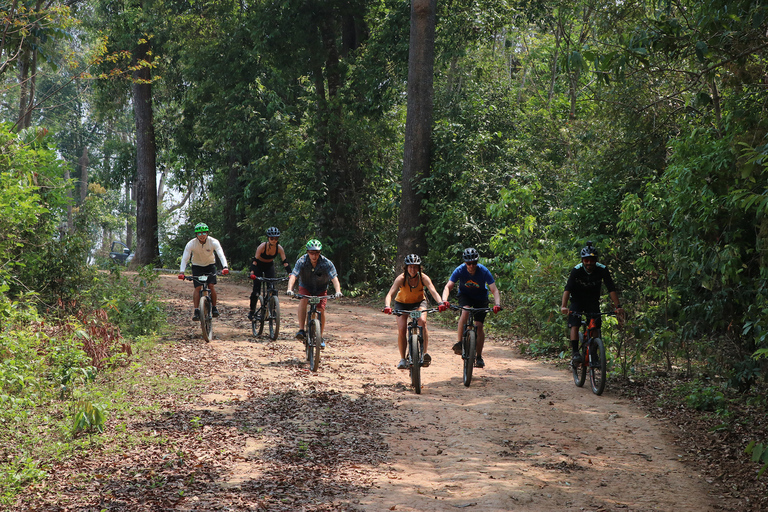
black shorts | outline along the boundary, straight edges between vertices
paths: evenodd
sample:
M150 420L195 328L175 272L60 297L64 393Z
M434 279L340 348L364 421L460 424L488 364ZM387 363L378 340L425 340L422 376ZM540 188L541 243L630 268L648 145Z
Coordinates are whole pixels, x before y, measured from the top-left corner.
M216 270L215 264L204 266L191 265L192 273L193 277L196 277L209 274L214 274L208 277L207 283L210 285L217 283ZM203 286L202 284L198 279L193 279L193 285L195 288Z
M463 307L480 308L487 308L489 305L489 301L487 298L483 300L479 300L473 299L462 295L458 296L459 306ZM487 312L474 312L474 318L476 322L484 323L484 321L487 315Z
M394 303L395 307L393 308L399 310L411 311L421 309L421 308L426 309L428 305L426 299L422 301L417 303L403 303L396 301Z

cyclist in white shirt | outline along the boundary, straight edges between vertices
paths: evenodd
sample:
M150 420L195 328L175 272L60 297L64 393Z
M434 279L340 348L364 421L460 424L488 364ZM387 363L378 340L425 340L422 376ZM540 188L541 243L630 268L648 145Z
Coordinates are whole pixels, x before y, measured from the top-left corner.
M185 247L180 266L179 279L185 279L184 272L187 264L191 259L192 278L204 275L212 274L207 281L211 293L212 317L219 317L217 306L217 293L215 289L216 279L215 252L218 256L223 266L222 274L229 274L227 261L220 243L217 239L208 236L209 228L205 223L198 223L195 227L196 237L188 242ZM200 321L199 303L202 284L199 280L193 279L194 290L193 299L194 308L193 321Z

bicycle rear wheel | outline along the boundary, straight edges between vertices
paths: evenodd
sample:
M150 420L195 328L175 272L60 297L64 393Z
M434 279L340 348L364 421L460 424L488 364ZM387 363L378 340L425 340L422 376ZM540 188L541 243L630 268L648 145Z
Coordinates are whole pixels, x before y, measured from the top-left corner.
M466 333L464 340L463 355L463 361L464 365L463 372L463 381L465 386L469 388L472 378L473 370L476 357L476 333L473 329Z
M584 385L586 379L587 367L585 362L588 355L588 351L582 354L582 363L574 365L575 364L571 363L573 374L573 379L576 386L581 387ZM579 332L579 346L581 347L583 343L583 333Z
M200 300L200 320L202 335L205 341L209 343L212 338L212 311L210 298L204 295Z
M593 393L597 395L601 395L605 388L607 377L607 367L604 343L600 338L594 338L591 342L589 368L590 380Z
M421 353L420 346L417 334L411 334L409 341L409 350L411 357L412 363L410 368L411 380L412 385L416 394L421 394L421 377L420 373L421 365Z
M280 321L280 304L277 295L272 295L269 300L268 307L268 317L269 335L270 339L275 340L277 339L279 333Z
M308 344L307 353L310 365L310 369L312 372L316 372L319 366L320 361L321 339L321 328L319 319L314 319L309 322L307 337L308 335Z

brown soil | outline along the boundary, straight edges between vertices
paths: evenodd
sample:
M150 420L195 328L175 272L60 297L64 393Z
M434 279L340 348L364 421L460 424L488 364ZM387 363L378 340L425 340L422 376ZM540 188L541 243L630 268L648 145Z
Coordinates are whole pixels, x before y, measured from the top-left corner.
M610 380L602 397L574 385L568 369L522 358L508 341L488 339L484 353L486 369L476 369L470 388L462 385L461 359L449 350L456 337L454 329L441 329L430 321L431 367L422 370L423 390L419 396L410 389L408 371L398 371L394 317L344 299L329 302L325 348L318 373L309 372L302 345L293 338L297 328L297 302L281 295L282 323L278 341L252 337L246 316L250 288L224 281L217 286L222 316L214 322L215 339L207 344L190 318L191 285L172 276L161 276L165 297L176 313L171 322L178 326L147 375L190 376L203 382L191 396L151 386L135 394L158 405L157 413L138 415L121 428L144 430L147 441L138 446L121 446L118 454L105 449L59 467L56 478L18 503L21 510L269 510L440 511L460 509L475 511L675 511L746 510L749 504L712 486L670 429L669 422L652 418L637 404L618 395Z

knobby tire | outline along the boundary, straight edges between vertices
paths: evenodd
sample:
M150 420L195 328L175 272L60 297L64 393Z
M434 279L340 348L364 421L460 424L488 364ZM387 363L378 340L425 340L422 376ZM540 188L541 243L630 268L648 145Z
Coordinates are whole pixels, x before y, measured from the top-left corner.
M463 355L464 361L463 376L463 380L465 387L469 387L471 383L474 365L476 357L476 332L473 330L469 330L465 335L463 347L464 352Z
M607 377L607 364L604 344L600 338L594 338L591 343L590 354L591 360L589 364L590 381L593 393L597 395L601 395L605 388Z
M206 296L202 296L200 304L200 321L203 339L207 342L210 342L212 338L212 311L210 298Z
M422 356L419 342L417 334L411 334L409 341L409 349L412 363L411 366L411 382L416 394L421 394L421 376L420 372L421 368L421 360Z
M269 338L275 341L278 337L280 324L280 304L277 295L272 295L269 300L268 311Z
M308 355L310 358L310 370L313 372L317 372L320 363L321 339L321 329L320 322L317 318L309 321L308 342L310 346L308 350Z
M588 355L587 351L583 349L582 354L583 363L576 365L571 364L573 373L573 379L576 386L581 387L585 384L587 369L586 363ZM583 341L583 333L579 331L579 347L582 347Z

